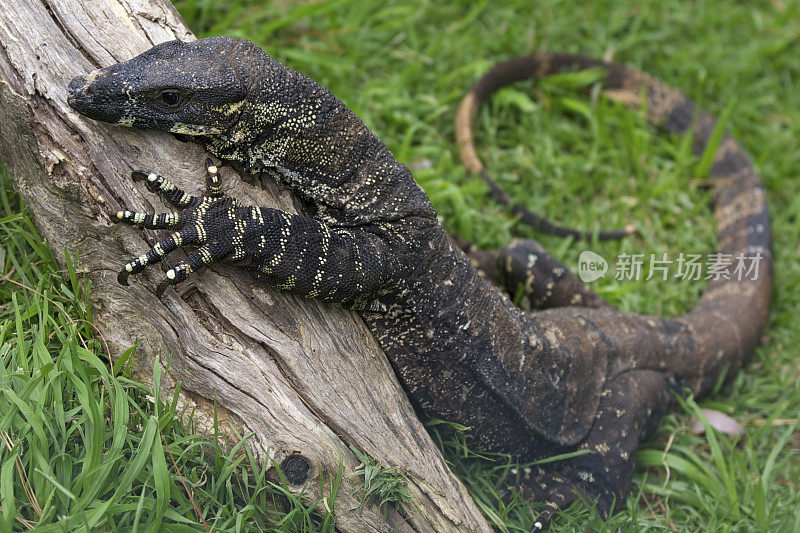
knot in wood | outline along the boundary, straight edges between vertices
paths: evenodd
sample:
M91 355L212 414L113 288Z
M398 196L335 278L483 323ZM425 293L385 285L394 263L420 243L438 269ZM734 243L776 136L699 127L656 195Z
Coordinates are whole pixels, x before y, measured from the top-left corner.
M287 482L292 485L300 485L306 482L310 475L311 466L308 460L299 453L294 453L282 461L280 467Z

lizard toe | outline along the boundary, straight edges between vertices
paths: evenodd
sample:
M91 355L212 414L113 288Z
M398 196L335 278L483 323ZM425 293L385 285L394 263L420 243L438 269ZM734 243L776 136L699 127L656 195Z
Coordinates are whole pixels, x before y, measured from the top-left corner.
M160 194L170 205L181 209L194 206L200 203L202 198L187 193L178 187L169 180L155 173L139 170L131 172L131 176L134 181L144 181L149 191Z

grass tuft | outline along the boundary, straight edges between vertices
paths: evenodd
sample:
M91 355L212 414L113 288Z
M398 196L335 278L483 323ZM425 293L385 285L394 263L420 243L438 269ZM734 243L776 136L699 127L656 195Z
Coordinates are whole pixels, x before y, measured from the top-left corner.
M389 504L399 506L411 500L407 487L407 478L394 467L383 467L369 456L351 445L350 448L360 463L353 475L363 477L363 484L359 491L361 495L360 506L368 505L377 505L386 517Z

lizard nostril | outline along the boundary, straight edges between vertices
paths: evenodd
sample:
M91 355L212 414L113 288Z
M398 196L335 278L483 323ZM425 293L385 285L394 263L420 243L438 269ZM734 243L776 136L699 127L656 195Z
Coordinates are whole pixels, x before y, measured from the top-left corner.
M71 81L68 87L68 94L71 96L75 96L78 92L86 83L84 77L74 77Z
M68 86L67 95L67 103L72 107L79 110L83 108L93 96L93 93L90 88L90 85L84 76L78 76L73 79Z
M68 87L68 95L72 97L81 96L87 97L88 96L92 96L92 92L89 84L84 76L78 76L73 79L70 83Z

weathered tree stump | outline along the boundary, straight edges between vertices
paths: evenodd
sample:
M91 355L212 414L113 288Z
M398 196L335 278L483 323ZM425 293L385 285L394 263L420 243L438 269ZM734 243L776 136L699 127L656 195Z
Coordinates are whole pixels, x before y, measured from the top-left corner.
M133 185L128 176L133 169L156 170L190 192L202 191L204 154L197 144L180 142L170 134L131 130L90 121L72 111L66 104L66 86L72 77L132 57L163 41L194 38L167 0L0 0L0 157L7 166L41 234L59 257L65 249L77 255L78 267L92 282L91 302L96 325L116 355L139 341L136 360L139 378L149 378L157 354L162 363L171 359L166 386L180 384L182 402L196 410L195 418L210 429L213 400L220 408L222 425L253 436L248 443L261 460L271 459L292 471L293 491L305 486L312 497L325 495L341 461L345 471L336 504L337 527L343 531L450 531L489 531L489 527L459 481L455 479L417 418L378 345L355 313L316 301L306 300L265 288L245 272L226 265L215 266L158 300L153 289L161 274L156 267L137 277L128 288L118 285L115 274L124 263L156 243L155 232L112 224L108 215L123 207L146 211L166 209L142 184ZM378 509L359 510L358 497L352 494L361 482L352 474L358 463L348 445L361 449L384 466L395 466L408 477L412 500L384 521ZM269 183L250 186L228 168L222 169L225 190L248 203L292 210L292 199Z

